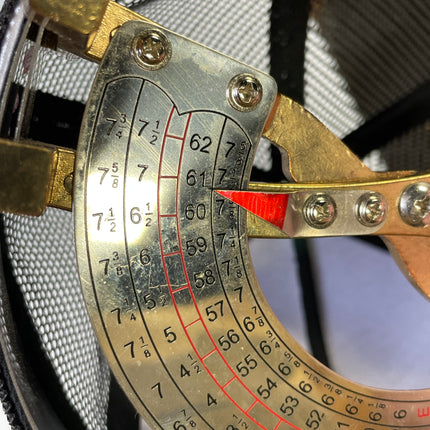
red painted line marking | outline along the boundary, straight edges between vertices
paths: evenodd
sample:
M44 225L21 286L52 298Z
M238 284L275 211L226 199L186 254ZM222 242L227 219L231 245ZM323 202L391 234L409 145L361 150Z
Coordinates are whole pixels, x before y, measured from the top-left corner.
M248 414L256 404L260 403L256 398L255 400L251 406L246 410L247 415Z
M161 162L164 156L164 152L166 140L166 133L163 138L162 146L160 154L160 167L162 163ZM175 109L176 108L172 107L166 125L166 130L169 128L173 115ZM158 180L160 180L160 172L159 170Z
M177 216L177 214L160 214L160 216L159 214L160 218L169 218L167 217L176 218Z
M170 279L169 281L169 286L171 290L171 291L173 294L180 291L187 289L189 289L189 286L187 285L174 289L171 288L170 283ZM163 260L164 262L164 259Z
M160 248L164 272L169 290L173 303L176 313L183 328L184 324L181 317L176 300L174 296L174 292L189 288L189 285L178 288L173 291L168 274L166 263L166 255L164 255L160 218L163 216L160 213L160 180L163 178L173 178L178 179L178 176L162 176L159 169L158 176L157 199L158 227L158 231ZM164 136L160 153L160 162L159 166L161 167L164 154L165 145L166 141L166 133ZM168 129L175 109L176 108L172 107L166 126L166 129ZM178 214L173 215L178 220ZM186 333L185 327L184 329L185 333ZM189 338L190 344L191 342ZM179 235L178 238L179 241Z
M185 135L181 137L181 136L172 135L168 134L166 134L166 138L168 138L184 141L185 139L186 133Z
M254 404L260 403L270 412L284 422L297 430L302 430L285 420L258 400L256 396L237 376L216 345L213 338L203 320L194 295L192 289L186 269L184 257L182 252L180 252L182 265L188 285L173 291L167 271L161 238L161 224L159 221L159 235L163 266L169 290L175 309L179 321L190 344L196 355L200 360L202 365L219 388L222 389L227 398L254 423L261 429L266 430L263 425L247 414L245 410L239 406L236 402L224 389L236 379L255 400ZM234 376L223 387L204 363L204 359L200 356L187 331L181 316L174 295L175 292L185 288L189 289L195 308L203 327L212 343L215 349L208 353L205 358L217 351L221 358ZM187 135L191 117L191 113L189 115L186 126L178 164L178 173L182 163L182 159L184 150L185 136ZM166 138L170 136L165 133L160 156L160 167L163 160ZM177 237L180 249L182 249L179 228L179 218L177 212L176 215L178 228ZM166 126L166 130L168 130L174 110L173 107ZM158 208L158 216L160 219L160 212L159 207L160 203L159 186L158 185L158 198L157 204ZM158 181L159 185L160 179L168 176L161 176L159 170ZM179 190L179 180L177 182L177 197ZM178 211L178 198L176 201L176 212ZM180 178L175 176L171 178L179 179Z
M219 194L235 203L282 230L286 215L289 195L284 193L271 193L246 191L218 190Z
M208 353L204 356L201 357L202 360L204 360L210 356L217 351L215 350L217 349L214 349Z
M260 401L260 404L270 413L276 417L280 420L288 425L293 428L297 430L304 430L300 428L291 423L279 415L271 409L264 403Z
M279 420L278 424L275 426L274 430L278 430L278 429L282 423L284 421L280 420Z
M201 321L199 317L198 319L197 319L194 321L186 325L185 326L186 329L200 321Z
M236 379L238 378L235 376L233 376L229 381L222 386L223 391L228 385L229 385ZM235 401L234 403L236 404ZM246 413L245 410L244 412Z
M176 176L172 175L160 175L160 177L159 175L160 179L178 179L178 178L177 174Z
M161 255L163 256L163 258L176 255L181 254L181 251L176 251L174 252L173 252Z

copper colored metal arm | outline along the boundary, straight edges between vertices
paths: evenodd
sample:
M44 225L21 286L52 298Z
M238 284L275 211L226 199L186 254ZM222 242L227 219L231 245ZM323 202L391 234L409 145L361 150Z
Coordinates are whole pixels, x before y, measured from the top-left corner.
M369 181L383 179L386 174L373 172L368 168L337 138L322 124L301 106L284 96L280 95L267 124L264 135L279 147L283 153L283 171L296 182ZM426 296L430 298L430 279L428 265L428 259L430 248L430 238L405 236L383 236L388 245L391 253L408 279ZM260 230L260 225L263 221L255 217L247 224L252 226L254 232ZM265 223L266 235L276 237L276 229Z

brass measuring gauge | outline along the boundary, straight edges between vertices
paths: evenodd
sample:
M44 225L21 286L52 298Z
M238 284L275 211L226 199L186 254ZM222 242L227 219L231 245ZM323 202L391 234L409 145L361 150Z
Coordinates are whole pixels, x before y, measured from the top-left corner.
M275 81L266 75L150 23L132 21L117 30L103 58L85 113L76 160L74 193L76 241L79 271L88 309L103 350L116 377L138 411L153 428L181 430L210 428L223 430L254 429L286 430L293 429L364 430L430 428L430 390L389 391L367 387L348 381L322 365L305 351L282 326L265 300L253 270L248 247L247 212L215 190L247 190L253 158L258 140L277 97ZM369 224L373 219L360 207ZM311 207L309 219L318 218Z

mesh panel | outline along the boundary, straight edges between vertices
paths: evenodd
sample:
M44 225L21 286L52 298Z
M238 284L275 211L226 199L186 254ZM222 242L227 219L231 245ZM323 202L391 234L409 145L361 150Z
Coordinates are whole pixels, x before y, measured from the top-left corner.
M42 217L36 218L5 215L5 230L9 251L17 282L20 286L29 312L38 331L45 350L56 372L70 403L80 414L89 429L101 429L106 427L106 413L109 382L107 364L103 361L84 306L77 274L73 243L72 214L49 208Z
M117 2L120 3L120 4L131 9L135 9L140 6L141 6L142 3L150 1L151 0L123 0Z
M24 87L27 83L28 79L28 72L31 55L30 53L34 47L34 43L29 40L25 40L22 50L20 54L15 74L14 81Z
M67 399L89 429L102 429L106 427L106 415L110 377L108 367L103 358L86 312L77 275L74 246L72 214L52 209L39 218L33 218L5 215L5 235L14 275L23 295L27 308L40 339L42 348L49 359ZM37 42L41 40L40 34L34 42L26 41L20 54L14 78L14 82L24 88L21 98L14 108L20 111L17 129L10 134L18 138L26 137L28 112L34 90L50 91L54 95L60 96L82 101L86 100L94 73L84 73L84 70L95 70L93 64L76 59L68 54L56 53L40 47Z
M393 103L427 80L430 75L430 57L428 49L430 41L430 2L426 0L395 0L358 2L354 0L329 0L318 10L316 18L309 21L309 31L306 49L305 105L332 130L342 137L356 128L363 122Z
M304 90L305 106L315 115L333 132L341 138L364 122L364 118L356 101L352 95L347 81L343 75L338 62L331 52L329 44L321 32L320 22L311 17L308 22L308 28L305 46L305 61Z
M407 170L411 168L421 171L427 170L430 165L430 121L426 121L425 123L415 127L384 145L380 149L373 151L369 154L370 160L365 160L376 170Z
M32 89L52 94L52 95L74 101L83 102L87 100L93 79L97 70L97 65L64 51L55 51L41 47L37 55L37 63L35 69L35 77L32 83ZM31 62L35 53L36 48L34 43L26 40L19 61L14 82L24 86L26 85L29 75Z
M267 0L257 0L250 2L246 0L233 1L229 0L219 0L209 4L204 1L163 0L145 2L139 10L145 16L172 30L203 44L233 57L268 73L270 65L269 48L270 13L271 2Z
M82 102L87 100L97 68L96 64L83 60L78 57L66 52L58 51L58 52L42 48L44 55L43 70L40 76L38 89L42 91L65 99Z
M93 63L86 61L72 54L61 51L56 52L42 47L38 55L38 61L39 65L43 65L38 72L37 81L33 89L49 93L55 96L64 98L75 101L84 102L87 100L93 79L97 70L97 65ZM28 72L28 64L31 58L31 49L27 47L27 53L20 62L16 82L24 85L26 81L26 76ZM30 42L25 44L30 45Z

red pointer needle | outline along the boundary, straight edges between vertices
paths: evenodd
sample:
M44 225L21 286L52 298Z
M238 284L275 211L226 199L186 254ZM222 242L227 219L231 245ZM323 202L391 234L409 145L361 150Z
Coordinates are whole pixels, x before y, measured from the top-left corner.
M289 195L284 193L271 193L247 191L221 190L217 190L217 193L235 203L259 217L263 219L282 230L286 214Z

